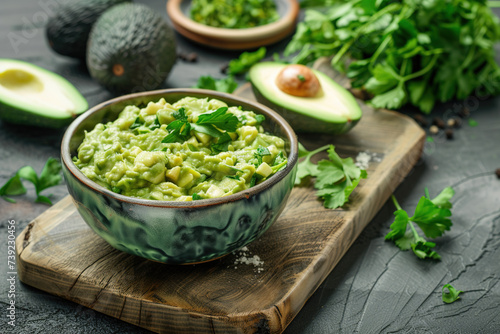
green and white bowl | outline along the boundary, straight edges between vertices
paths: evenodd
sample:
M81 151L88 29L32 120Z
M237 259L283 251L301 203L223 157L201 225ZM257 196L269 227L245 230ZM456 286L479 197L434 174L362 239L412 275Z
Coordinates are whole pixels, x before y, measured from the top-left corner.
M286 121L272 110L256 102L245 100L232 95L209 90L191 89L167 89L127 95L110 100L94 107L75 120L68 128L63 138L61 150L64 174L69 192L82 217L91 228L114 248L155 261L172 264L188 264L208 261L224 256L252 242L264 233L277 218L284 208L294 184L298 154L298 145L296 135ZM262 124L267 131L284 139L288 156L288 164L285 168L263 182L247 190L221 198L206 199L189 202L157 201L124 196L113 192L88 179L73 163L72 159L84 137L84 132L93 129L96 124L115 120L126 104L140 105L163 98L168 102L172 103L186 96L216 98L230 105L242 106L244 110L249 110L265 115L266 121Z

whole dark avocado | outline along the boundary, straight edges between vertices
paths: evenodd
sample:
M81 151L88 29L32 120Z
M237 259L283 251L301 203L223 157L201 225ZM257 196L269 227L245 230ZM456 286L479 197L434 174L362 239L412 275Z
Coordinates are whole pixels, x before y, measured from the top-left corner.
M92 26L104 11L115 5L132 1L130 0L91 0L81 1L73 0L60 5L54 14L49 20L46 27L46 37L51 48L56 52L62 55L75 58L85 59L88 37L90 33Z
M122 94L156 89L163 83L169 74L176 60L176 43L173 31L160 15L147 6L140 4L120 4L110 9L103 14L94 25L89 38L87 52L87 65L91 76L104 87L115 94Z

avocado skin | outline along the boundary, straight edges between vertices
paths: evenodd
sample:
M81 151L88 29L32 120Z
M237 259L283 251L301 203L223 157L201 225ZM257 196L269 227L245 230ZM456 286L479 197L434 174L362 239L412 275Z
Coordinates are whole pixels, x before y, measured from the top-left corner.
M76 115L72 118L66 118L62 119L56 118L51 118L44 116L4 103L0 101L0 117L3 121L14 124L33 126L55 129L59 129L64 127L70 124L78 115Z
M104 11L115 5L132 1L130 0L91 0L79 1L73 0L70 2L60 5L54 15L49 20L46 27L46 37L51 48L59 54L74 58L85 59L86 54L87 42L92 26Z
M315 119L311 117L304 116L296 112L290 110L271 101L264 97L256 87L252 84L252 88L257 101L267 106L282 116L288 122L295 132L302 133L320 133L336 135L344 134L353 128L359 121L360 119L343 123L330 123Z
M176 50L176 42L173 30L163 19L160 15L145 5L139 4L122 4L113 7L107 11L98 19L91 32L88 43L87 54L87 66L92 77L108 90L116 94L122 94L156 89L164 82L175 62L177 57ZM116 73L117 66L122 70Z

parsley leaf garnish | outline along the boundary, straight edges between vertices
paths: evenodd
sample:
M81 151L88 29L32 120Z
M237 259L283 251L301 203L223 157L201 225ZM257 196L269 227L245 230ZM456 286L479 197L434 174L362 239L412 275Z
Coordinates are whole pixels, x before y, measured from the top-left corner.
M412 249L416 256L422 259L429 258L439 260L441 256L432 250L436 245L420 236L413 223L416 223L427 238L435 238L443 235L446 230L450 230L452 223L449 217L451 217L451 210L452 205L449 200L454 196L454 191L450 186L441 191L438 196L431 200L427 189L425 190L426 195L421 198L418 203L413 216L409 217L406 211L401 208L394 195L391 197L397 209L394 213L395 217L394 222L390 225L391 230L385 237L386 240L393 240L398 247L402 250L407 250ZM406 232L408 224L410 228L410 232Z
M153 131L154 130L158 128L160 128L161 124L160 126L159 120L157 114L155 120L149 127L149 129Z
M228 108L226 107L222 107L211 113L206 113L199 115L198 119L195 123L201 125L209 124L215 126L219 129L231 132L235 132L239 121L237 117L233 114L227 112Z
M324 206L328 208L333 209L340 207L347 203L350 195L359 183L360 179L368 177L366 171L362 170L355 166L352 158L341 159L336 152L334 145L327 145L310 152L305 149L300 143L299 145L299 157L304 157L303 161L299 162L295 184L300 184L303 178L310 176L316 178L314 186L317 190L317 196L324 200ZM315 164L311 160L312 156L327 149L329 159L324 159Z
M218 154L218 153L228 151L228 147L232 140L232 139L227 132L225 132L218 138L216 143L211 145L211 149L213 153Z
M442 298L443 302L448 303L452 303L460 299L459 294L464 292L460 290L458 292L454 287L449 284L445 284L442 289ZM445 292L445 289L448 289L449 292Z
M51 200L46 196L39 194L44 190L50 187L60 184L62 180L62 176L60 175L61 165L58 159L49 158L42 170L39 177L32 166L25 166L19 169L16 174L3 185L0 189L0 196L10 202L15 203L16 201L7 196L11 196L20 195L26 193L26 189L23 185L21 180L26 180L34 184L37 197L36 202L52 205Z
M214 90L222 92L231 93L238 87L238 83L234 79L232 75L222 79L215 79L210 76L201 76L198 80L197 84L192 88L198 88L205 89Z
M183 107L178 110L172 113L172 114L176 120L168 124L167 129L169 133L162 141L162 143L169 143L186 140L189 137L191 129L209 135L215 138L219 138L217 145L215 150L223 151L221 150L228 145L231 139L227 132L235 132L238 124L238 118L233 114L229 112L227 107L222 107L210 113L200 114L196 122L190 123Z
M254 155L254 156L257 160L257 162L256 166L259 166L263 161L263 157L266 156L270 156L271 154L268 148L261 145L259 145L259 147L255 150Z
M231 60L228 65L228 74L240 74L244 73L249 70L251 66L255 64L264 58L266 54L266 47L261 47L254 52L244 52L236 59Z
M137 117L134 122L130 127L130 129L135 129L143 125L143 124L140 119L140 117Z
M192 196L192 200L200 200L204 198L202 197L196 193L193 193Z

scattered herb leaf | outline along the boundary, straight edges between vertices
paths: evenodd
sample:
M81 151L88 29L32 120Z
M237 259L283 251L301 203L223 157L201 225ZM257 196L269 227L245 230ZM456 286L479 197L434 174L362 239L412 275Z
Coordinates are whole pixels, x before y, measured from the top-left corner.
M21 180L26 180L34 184L37 197L36 202L45 203L51 205L53 204L48 197L40 194L40 192L50 187L60 184L62 180L62 176L60 175L61 167L59 160L53 158L49 158L42 170L39 178L32 166L25 166L19 169L16 174L3 185L0 189L0 196L11 203L15 203L15 201L7 196L11 196L20 195L26 193L26 189L23 185Z
M443 302L448 303L452 303L460 299L459 294L464 292L460 290L457 291L454 287L449 284L445 284L442 289L442 298ZM445 292L445 289L448 289L449 292Z
M192 196L192 200L199 200L203 199L201 196L196 193L193 193Z
M324 200L324 206L328 208L333 209L340 207L347 203L350 195L361 179L367 177L366 171L362 170L355 166L352 158L343 159L336 153L334 145L327 145L310 152L305 149L300 143L299 146L299 157L304 157L303 161L299 162L295 184L300 184L303 179L308 176L316 178L314 186L317 190L317 196ZM311 160L312 156L327 149L329 159L324 159L315 164Z
M259 49L253 52L244 52L236 59L231 60L228 65L228 73L233 75L242 74L248 71L250 67L258 62L264 58L266 54L266 47L260 47Z
M473 119L469 119L468 122L468 123L470 127L474 127L478 126L478 122L477 121Z
M214 90L222 92L231 93L238 87L238 84L231 75L227 77L222 79L215 79L210 76L201 76L198 80L197 84L192 88L196 88Z
M439 260L440 256L433 250L435 243L428 241L420 236L413 223L417 224L427 238L435 238L443 235L446 230L450 230L452 223L449 217L451 217L451 210L452 205L449 200L454 196L454 191L450 186L442 190L440 194L431 200L426 188L426 195L421 198L418 203L413 216L409 217L406 211L402 209L394 195L391 197L394 204L397 209L394 213L395 217L394 222L390 225L391 230L385 237L386 240L393 240L398 247L402 250L408 250L411 248L416 256L422 259L429 258ZM410 231L406 232L409 224Z

